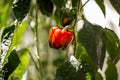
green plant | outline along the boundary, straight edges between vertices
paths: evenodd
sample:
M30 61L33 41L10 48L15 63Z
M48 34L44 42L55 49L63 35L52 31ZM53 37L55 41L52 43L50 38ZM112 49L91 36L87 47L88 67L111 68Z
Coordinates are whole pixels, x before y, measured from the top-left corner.
M102 70L105 59L106 52L108 52L109 58L108 56L107 63L108 66L105 72L106 80L118 80L118 75L117 71L116 66L120 58L120 42L118 37L114 31L107 28L103 28L103 27L99 25L95 25L89 22L84 15L83 10L84 12L84 6L91 0L87 0L83 5L82 0L13 0L0 0L0 27L1 35L0 33L1 40L0 45L1 43L0 64L0 80L22 80L23 75L27 74L26 79L29 80L103 80L103 76L98 72L98 68ZM99 7L106 17L105 9L104 0L94 0ZM119 15L120 10L119 5L120 1L109 0ZM82 28L79 30L77 30L77 23L81 20L84 22ZM54 25L63 26L61 28ZM54 26L56 27L50 27Z

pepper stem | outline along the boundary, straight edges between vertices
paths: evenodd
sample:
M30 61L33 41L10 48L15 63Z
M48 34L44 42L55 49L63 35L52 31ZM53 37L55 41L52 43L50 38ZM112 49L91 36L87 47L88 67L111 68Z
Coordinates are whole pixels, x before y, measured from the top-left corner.
M69 31L73 32L73 29L71 25L68 25L64 27L63 30L64 31Z

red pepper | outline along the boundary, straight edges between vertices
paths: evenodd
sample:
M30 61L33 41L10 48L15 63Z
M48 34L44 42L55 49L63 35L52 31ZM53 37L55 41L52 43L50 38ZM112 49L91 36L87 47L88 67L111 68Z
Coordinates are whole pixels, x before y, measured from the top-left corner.
M49 32L49 41L50 47L57 49L65 49L69 43L70 44L73 40L74 36L72 32L68 31L63 28L60 28L57 26L53 27L52 27Z

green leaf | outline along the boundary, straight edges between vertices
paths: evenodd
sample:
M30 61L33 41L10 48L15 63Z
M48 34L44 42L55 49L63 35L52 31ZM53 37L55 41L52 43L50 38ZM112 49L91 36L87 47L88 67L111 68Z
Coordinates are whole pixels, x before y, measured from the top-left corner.
M53 0L53 1L57 7L56 7L55 13L54 13L54 17L57 23L58 24L61 26L62 25L64 28L66 25L71 25L74 20L76 16L76 9L77 9L77 5L71 9L70 8L66 8L65 5L67 3L67 0L59 0L59 1L58 0ZM78 3L74 3L74 5ZM60 2L61 1L61 2Z
M61 9L56 9L55 14L56 15L54 15L56 20L59 22L60 22L60 23L64 28L67 24L68 25L72 24L72 21L75 19L76 15L76 9L72 9L65 8Z
M12 35L12 40L9 41L11 41L10 46L7 46L7 50L8 49L5 53L6 53L3 64L4 66L4 62L5 63L7 59L10 54L10 53L13 49L15 47L20 43L22 36L25 31L27 27L27 21L26 20L21 24L18 23L18 27L17 25L16 28L14 32L13 34L12 32L13 37ZM14 27L15 27L15 26L14 25Z
M48 16L48 17L52 15L53 9L53 4L51 0L37 0L37 2L39 6L40 10L42 14Z
M97 72L97 68L93 63L90 57L84 47L78 43L76 49L75 55L77 59L81 62L80 66L83 68L79 69L80 73L79 73L83 80L95 80L93 79L98 80L103 80L101 75ZM87 79L84 79L85 78Z
M71 54L69 61L67 61L64 63L57 69L57 73L56 74L57 80L94 80L94 78L93 75L94 77L93 72L94 72L92 68L91 69L90 65L83 61L80 61L80 62L72 55ZM87 75L89 72L89 76Z
M52 0L54 4L55 4L57 8L61 9L61 8L65 7L65 5L67 1L68 0L58 0L60 1L56 0Z
M67 62L66 62L60 66L57 70L56 75L57 80L77 80L76 77L77 79L76 74L76 70L71 64L68 60Z
M114 63L116 64L120 59L120 42L117 49L117 54L113 62Z
M87 62L87 64L90 64L93 69L94 67L95 72L97 69L96 64L95 66L92 60L88 54L87 51L81 44L77 43L76 47L75 56L78 60L79 61Z
M72 0L72 7L76 7L79 0ZM82 0L80 0L80 1L81 1Z
M1 38L1 42L5 40L3 39L7 39L13 35L15 29L15 25L14 24L10 24L12 25L7 26L3 29Z
M120 6L120 1L118 0L108 0L110 1L112 5L119 14L120 14L120 9L119 4Z
M4 80L8 80L8 78L12 72L16 69L20 62L18 55L17 55L15 50L11 51L9 58L8 56L8 61L4 66L2 69L3 72L4 70Z
M91 77L90 73L86 73L86 80L92 80Z
M10 25L4 28L2 33L1 40L2 45L1 48L1 59L0 57L1 64L3 64L6 54L7 56L7 51L8 51L11 44L12 39L15 29L15 25L13 24ZM12 51L12 50L11 49L11 51Z
M0 19L0 27L2 27L6 25L8 18L9 20L10 13L12 9L10 5L8 4L6 4L6 5L1 8L3 8L1 12Z
M104 32L106 36L106 46L108 53L110 56L110 57L112 60L113 61L119 53L117 52L118 48L119 40L118 36L116 35L114 31L111 30L106 28L105 30L104 28Z
M56 80L85 80L85 71L83 70L86 70L82 68L84 68L84 65L81 65L80 62L79 63L73 55L71 56L69 61L67 61L60 66L59 67L57 70L56 75ZM81 67L80 68L80 66L81 66Z
M23 48L25 49L22 49L18 51L17 52L18 55L21 63L19 65L16 69L11 75L9 78L9 80L17 79L18 80L22 80L22 77L26 70L28 66L29 62L29 54L27 50L28 49Z
M14 0L13 7L13 12L17 20L21 22L25 17L29 11L30 5L31 0Z
M85 61L91 64L92 64L92 62L86 50L83 46L78 43L76 46L75 56L79 61L83 60L81 61Z
M95 76L95 80L103 80L103 78L99 72L96 72Z
M19 22L18 25L15 27L17 27L14 34L13 39L11 46L13 46L17 45L21 42L22 36L26 30L28 26L27 20L25 20L20 24Z
M90 62L85 61L81 60L83 61L78 62L78 60L72 55L71 54L69 61L64 62L66 63L61 64L61 66L59 66L58 70L57 68L56 76L56 80L95 80L95 77L96 79L97 80L97 78L95 76L95 74L97 70L93 70L96 69L90 66L92 65L88 63ZM86 58L84 60L88 58L87 57L83 57Z
M95 0L98 5L101 9L104 15L105 15L105 9L104 0Z
M105 44L105 36L103 32L103 28L97 25L93 25L86 21L83 26L83 30L82 28L78 33L78 41L86 50L92 61L93 63L94 61L94 65L95 63L98 67L102 68L105 56L106 49Z
M79 71L78 69L77 74L78 79L75 80L95 80L95 72L97 72L93 69L96 69L92 67L89 63L90 62L85 61L81 61L81 63L79 67ZM79 77L78 78L78 76L79 76Z
M114 63L111 62L113 61L109 59L107 62L108 66L106 72L105 70L106 80L118 80L118 75L116 67Z

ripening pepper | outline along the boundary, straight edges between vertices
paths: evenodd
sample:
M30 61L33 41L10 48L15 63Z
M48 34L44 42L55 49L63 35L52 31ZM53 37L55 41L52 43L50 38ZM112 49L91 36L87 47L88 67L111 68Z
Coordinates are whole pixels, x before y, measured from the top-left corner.
M69 44L73 41L74 35L72 32L68 31L64 28L61 28L57 26L53 27L52 27L49 32L49 43L50 47L57 49L62 49L62 50L66 48L68 45Z

